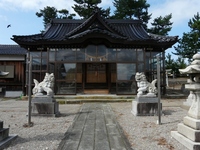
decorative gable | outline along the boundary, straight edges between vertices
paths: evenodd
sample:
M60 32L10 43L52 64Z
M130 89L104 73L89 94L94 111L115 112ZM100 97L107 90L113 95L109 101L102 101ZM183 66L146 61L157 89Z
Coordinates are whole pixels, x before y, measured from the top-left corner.
M86 20L80 25L66 35L66 39L71 39L78 38L88 35L86 34L90 34L90 35L94 33L97 34L105 34L113 38L113 36L117 39L127 39L127 36L125 35L120 31L116 28L114 27L102 17L101 16L99 12L100 11L96 11L91 17Z

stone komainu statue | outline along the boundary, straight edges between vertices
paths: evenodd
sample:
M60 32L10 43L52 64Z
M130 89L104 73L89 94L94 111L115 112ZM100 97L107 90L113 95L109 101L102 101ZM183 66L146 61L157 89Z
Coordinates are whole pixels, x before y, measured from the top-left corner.
M157 79L153 80L150 84L147 80L146 77L143 72L141 73L137 72L135 76L135 79L137 83L138 88L137 92L138 91L137 95L138 97L141 96L156 96L157 92L157 89L155 85L157 81Z
M47 95L48 96L53 96L54 79L54 75L55 74L51 73L52 74L46 73L44 78L42 82L39 83L36 79L33 79L34 83L35 83L35 87L32 89L33 95L37 96L41 96L44 95L45 92Z

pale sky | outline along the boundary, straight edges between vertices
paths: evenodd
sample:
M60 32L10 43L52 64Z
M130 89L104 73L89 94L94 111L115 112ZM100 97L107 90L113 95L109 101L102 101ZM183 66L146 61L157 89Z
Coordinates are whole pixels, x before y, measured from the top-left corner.
M74 13L72 7L74 4L74 0L0 0L0 44L17 44L10 39L13 35L28 35L40 33L40 31L44 29L42 18L38 18L35 13L47 6L55 7L57 9L66 9L70 11L70 13ZM172 13L172 21L173 23L172 30L168 35L174 36L178 35L181 39L183 32L188 32L189 30L188 23L189 19L193 18L200 10L200 0L146 0L150 5L149 14L152 14L152 20L160 16L164 16ZM113 0L102 0L102 3L98 6L106 8L111 7L111 11L114 11L113 4ZM8 24L12 24L10 28L6 28ZM173 48L167 51L173 51Z

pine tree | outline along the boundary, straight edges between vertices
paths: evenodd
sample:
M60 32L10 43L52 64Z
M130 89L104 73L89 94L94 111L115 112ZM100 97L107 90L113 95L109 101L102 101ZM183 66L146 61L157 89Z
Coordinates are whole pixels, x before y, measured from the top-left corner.
M59 18L64 19L73 19L74 16L75 18L76 14L69 14L69 11L66 9L62 9L58 11L59 15L60 13Z
M39 17L43 17L43 22L45 27L48 23L50 23L51 20L58 17L57 14L57 9L55 7L51 7L47 6L48 7L44 7L44 9L40 9L40 12L36 12L36 15Z
M108 18L110 14L110 8L105 9L99 8L97 8L97 5L101 3L101 0L73 0L78 4L74 4L74 6L72 6L72 7L77 14L81 17L85 19L89 18L94 12L97 9L99 9L103 17L104 16L106 18Z
M150 6L151 5L147 3L146 0L114 0L113 4L116 9L114 12L114 14L113 18L120 19L137 19L142 20L145 26L146 29L147 27L148 22L151 17L152 16L148 14L148 9Z
M74 19L72 18L76 15L74 14L69 14L69 11L65 9L59 10L58 10L54 7L46 6L48 7L44 7L44 9L40 9L40 12L36 12L36 16L40 17L44 17L43 18L44 27L46 27L47 24L50 23L51 20L57 18L66 19L66 18L70 19Z
M149 30L150 33L161 35L168 35L168 32L171 31L172 27L172 24L174 23L170 22L171 17L172 19L172 14L168 14L170 15L166 15L165 17L160 16L160 17L154 19L153 23L150 24L154 27L151 27Z
M173 59L171 54L168 53L168 55L166 55L165 64L165 68L167 69L171 69L172 70L171 73L175 73L176 76L179 76L180 74L179 69L181 69L186 68L187 64L185 63L184 59L179 57L177 60L175 60Z
M189 20L188 25L190 28L190 32L186 33L183 33L183 35L181 39L180 40L179 39L178 46L173 47L175 48L175 52L173 54L177 55L183 58L187 58L190 63L192 60L192 56L198 52L200 51L200 17L198 12L193 18Z

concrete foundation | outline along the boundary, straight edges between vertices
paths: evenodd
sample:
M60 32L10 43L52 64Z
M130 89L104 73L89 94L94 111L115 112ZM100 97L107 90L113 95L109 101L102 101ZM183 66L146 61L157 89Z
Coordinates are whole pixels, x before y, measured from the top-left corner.
M135 100L132 101L132 109L131 113L135 116L151 116L158 115L158 98L156 97L136 97ZM162 103L161 105L161 111L162 109Z
M34 115L47 116L54 116L56 117L60 115L59 108L59 106L58 101L57 103L53 97L43 96L36 96L38 97L34 97L31 102L32 108L32 113L30 114Z

